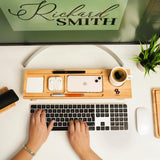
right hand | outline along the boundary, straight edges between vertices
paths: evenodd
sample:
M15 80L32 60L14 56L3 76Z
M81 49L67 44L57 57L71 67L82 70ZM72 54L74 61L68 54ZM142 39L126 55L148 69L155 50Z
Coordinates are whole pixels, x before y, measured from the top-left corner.
M76 119L75 124L75 126L73 121L70 121L70 124L67 135L68 135L69 140L72 147L79 156L79 157L83 159L84 156L85 158L87 154L91 151L89 139L89 130L86 122L84 122L81 120L77 120Z
M95 153L94 153L90 147L89 136L89 130L86 122L84 122L81 120L76 120L75 123L75 125L73 121L70 121L70 125L68 129L68 133L67 133L70 143L72 147L78 155L82 160L103 160Z

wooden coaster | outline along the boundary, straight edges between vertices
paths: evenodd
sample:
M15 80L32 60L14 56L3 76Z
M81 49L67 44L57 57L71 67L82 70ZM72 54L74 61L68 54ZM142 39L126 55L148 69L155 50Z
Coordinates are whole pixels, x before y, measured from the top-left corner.
M152 103L153 111L154 125L154 129L155 137L160 138L160 88L154 88L156 89L152 89Z
M7 110L12 107L15 106L15 103L13 103L0 110L0 113L2 113L2 112ZM0 94L2 94L6 92L7 90L8 92L8 88L6 87L2 87L4 88L0 89Z

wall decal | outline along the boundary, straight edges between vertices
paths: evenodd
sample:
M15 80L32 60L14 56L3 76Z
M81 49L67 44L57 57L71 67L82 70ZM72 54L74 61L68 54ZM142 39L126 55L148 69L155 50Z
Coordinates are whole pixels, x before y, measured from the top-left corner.
M128 0L70 0L31 0L14 0L10 1L6 0L1 2L1 6L2 10L11 26L14 31L31 31L64 30L117 30L119 29Z

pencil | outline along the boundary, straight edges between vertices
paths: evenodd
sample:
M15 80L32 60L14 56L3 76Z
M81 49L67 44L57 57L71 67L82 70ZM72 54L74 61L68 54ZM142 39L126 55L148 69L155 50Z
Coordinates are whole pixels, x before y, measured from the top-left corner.
M79 94L75 93L76 94L69 93L65 94L55 93L56 94L51 94L51 96L60 97L80 97L84 96L84 94L80 94L79 92Z

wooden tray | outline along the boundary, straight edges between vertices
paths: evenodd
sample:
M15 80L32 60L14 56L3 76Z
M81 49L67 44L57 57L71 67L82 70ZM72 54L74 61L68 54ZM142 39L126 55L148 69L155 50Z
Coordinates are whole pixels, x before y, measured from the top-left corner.
M24 81L23 98L26 99L117 99L132 98L131 85L131 80L127 80L122 86L118 87L112 86L109 81L108 79L111 69L82 69L86 71L85 72L84 74L52 74L53 70L25 70L24 77ZM102 76L103 78L103 91L100 93L84 93L83 92L84 96L78 97L52 97L51 94L56 93L63 93L65 94L72 93L67 91L67 76L71 76L69 75L84 75L89 76L87 75L98 76ZM28 93L26 92L27 84L27 78L31 78L29 77L43 77L44 79L43 93ZM49 90L48 87L48 78L53 77L59 77L60 75L63 79L63 91L54 92ZM71 71L83 70L81 69L69 69ZM130 74L130 72L131 71L127 70L128 74ZM67 69L63 70L65 71L69 70ZM76 93L79 94L81 93Z
M0 110L0 113L2 113L2 112L7 110L12 107L15 106L15 103L13 103ZM6 92L7 90L8 92L8 88L7 87L3 87L5 88L0 89L0 94L2 94Z
M152 90L152 103L153 111L154 125L154 129L155 137L160 138L160 88L155 88L153 89Z

